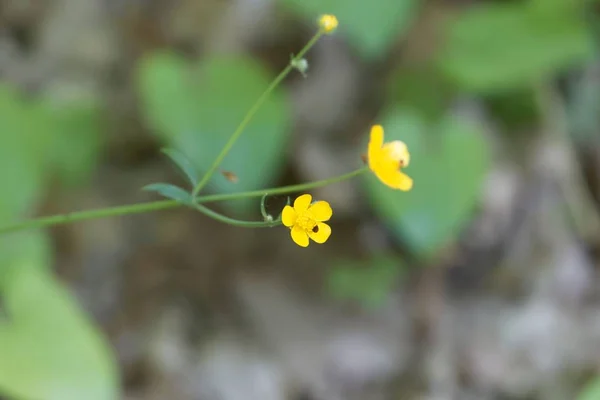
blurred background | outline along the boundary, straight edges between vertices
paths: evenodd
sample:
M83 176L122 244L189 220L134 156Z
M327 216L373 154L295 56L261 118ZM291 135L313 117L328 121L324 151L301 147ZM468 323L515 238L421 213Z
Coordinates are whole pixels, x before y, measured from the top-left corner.
M416 182L411 193L394 192L369 175L311 191L314 198L328 200L333 207L332 236L325 245L295 246L284 227L256 230L226 226L185 208L87 221L0 236L0 398L8 400L349 400L505 400L600 400L600 56L597 39L600 7L597 1L542 0L0 0L0 226L39 216L158 200L158 194L141 191L142 186L161 181L186 186L185 179L159 150L166 145L184 152L201 172L206 171L249 107L315 32L318 14L335 13L341 25L334 35L323 37L308 54L307 77L294 70L267 101L221 167L237 176L216 173L205 192L226 193L325 179L360 167L371 124L383 124L387 139L403 139L411 149L411 165L405 170ZM239 218L260 220L259 200L213 204L214 210ZM286 202L285 195L267 198L267 209L276 216Z

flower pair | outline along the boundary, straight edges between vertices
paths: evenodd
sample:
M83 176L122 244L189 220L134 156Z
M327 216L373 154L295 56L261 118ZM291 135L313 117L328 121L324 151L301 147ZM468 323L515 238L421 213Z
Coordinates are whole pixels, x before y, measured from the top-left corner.
M384 144L384 131L380 125L374 125L371 130L368 148L368 164L371 171L386 185L394 189L405 191L411 190L414 181L400 170L407 167L410 161L410 156L406 144L400 141L394 141ZM288 205L283 210L281 218L283 224L291 230L292 240L301 247L308 247L310 238L317 243L325 243L331 234L331 227L324 223L332 217L332 209L327 201L319 201L312 203L312 196L308 194L303 194L294 201L293 207Z

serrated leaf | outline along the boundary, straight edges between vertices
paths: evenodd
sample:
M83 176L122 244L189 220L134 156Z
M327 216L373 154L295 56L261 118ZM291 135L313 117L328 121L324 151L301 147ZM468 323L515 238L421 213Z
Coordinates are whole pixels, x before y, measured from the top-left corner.
M177 186L171 184L163 183L155 183L143 187L143 190L156 192L167 198L177 201L184 204L192 204L193 200L191 194L183 189Z
M593 41L576 2L564 2L556 1L541 7L534 3L528 2L489 4L473 7L460 15L455 22L450 25L447 33L448 41L440 57L441 67L463 87L470 90L483 91L492 91L512 89L529 85L545 79L570 66L585 61L594 55Z
M139 75L140 90L144 101L145 113L159 135L173 147L185 149L187 155L201 173L207 171L248 111L268 86L271 78L263 67L251 59L242 57L207 59L196 71L188 64L174 55L156 54L142 63ZM223 161L220 169L234 173L238 182L234 184L221 174L215 174L209 182L209 187L224 193L258 189L272 185L282 171L290 121L290 112L287 100L282 90L277 88L269 97L255 115L240 138ZM240 211L248 211L256 206L253 200L244 199L236 203L224 204Z
M420 0L374 0L370 1L356 0L279 0L284 4L304 15L308 21L315 21L320 14L326 13L335 14L341 24L335 35L347 35L351 45L356 47L364 57L370 59L381 58L389 48L406 33L418 10Z
M195 168L189 159L181 152L174 149L165 148L161 151L170 158L187 178L191 184L193 189L198 182L199 178L197 172Z
M384 128L386 141L401 140L407 144L411 155L410 166L404 170L414 181L414 188L408 192L395 191L382 184L373 174L369 174L363 181L373 207L382 220L398 235L407 241L419 255L428 256L455 238L457 234L467 221L480 195L484 178L487 172L490 156L487 143L476 129L458 120L448 117L435 128L434 135L428 135L426 130L431 127L413 113L394 108L381 119Z

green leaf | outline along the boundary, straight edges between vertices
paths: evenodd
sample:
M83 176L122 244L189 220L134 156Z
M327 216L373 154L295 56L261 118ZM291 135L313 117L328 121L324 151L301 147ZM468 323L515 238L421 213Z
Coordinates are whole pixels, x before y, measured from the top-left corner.
M358 0L280 0L286 5L303 15L312 21L316 21L319 15L325 13L334 14L339 20L339 27L335 34L343 34L347 36L351 44L355 46L363 56L369 59L381 58L389 49L392 45L406 33L418 10L419 0L374 0L370 1Z
M25 103L18 94L18 92L0 85L0 150L0 185L2 189L2 196L0 196L0 223L7 223L18 218L35 203L39 195L43 174L45 155L43 151L48 142L48 127L52 124L49 114L33 103Z
M174 149L165 148L161 151L170 158L179 168L184 174L187 178L191 184L193 189L195 187L199 180L197 172L195 168L188 158L181 152Z
M490 155L486 141L478 131L462 122L451 118L444 119L436 128L436 135L426 135L426 123L414 114L396 108L381 119L385 130L385 141L402 140L407 144L411 155L410 166L403 171L414 179L414 188L409 193L392 190L379 181L372 173L366 176L364 181L367 193L376 212L391 227L395 233L406 239L416 252L424 256L429 255L453 239L460 229L468 219L479 197L482 184L487 172Z
M327 286L329 293L335 298L341 300L354 300L359 302L369 308L377 308L384 304L397 280L403 271L404 265L401 261L393 257L383 255L374 257L368 261L358 262L350 260L339 260L328 275Z
M184 204L192 204L193 200L191 194L183 189L177 186L171 184L163 183L155 183L143 187L143 190L148 191L153 191L158 193L167 198L172 199Z
M387 85L387 97L389 101L393 102L402 107L413 110L426 119L432 121L438 121L443 118L448 108L456 94L453 85L448 81L446 76L440 72L436 66L432 65L428 62L418 62L411 65L403 65L393 72Z
M248 111L268 86L271 78L262 66L248 58L214 58L206 60L195 72L187 63L173 55L156 54L142 62L139 74L140 89L144 102L146 116L157 132L167 143L176 148L185 149L188 157L202 172L207 171ZM239 191L259 189L271 185L282 173L290 119L290 112L287 100L281 90L275 90L261 107L221 165L221 170L234 172L239 180L234 184L218 173L211 178L209 187L216 191L230 193ZM245 199L240 202L225 205L239 205L238 210L247 211L254 206L254 201Z
M584 390L578 395L577 400L600 400L600 378L595 378L597 379L592 380L589 384L585 386Z
M118 376L114 361L106 344L79 309L67 291L53 279L45 269L34 264L35 260L22 256L10 265L0 265L0 269L10 268L9 279L3 278L2 298L7 316L0 321L0 391L8 396L21 399L68 400L118 400Z
M497 91L526 86L549 77L566 68L589 59L593 54L593 43L580 9L575 3L556 1L541 7L534 2L503 4L488 4L475 7L461 14L455 22L451 24L447 33L448 41L440 57L441 67L464 88L477 91Z
M57 104L48 102L47 106L56 121L53 144L52 160L55 168L63 182L67 185L75 185L83 183L90 177L98 163L102 145L101 126L101 118L99 106L92 102L81 102L67 103Z

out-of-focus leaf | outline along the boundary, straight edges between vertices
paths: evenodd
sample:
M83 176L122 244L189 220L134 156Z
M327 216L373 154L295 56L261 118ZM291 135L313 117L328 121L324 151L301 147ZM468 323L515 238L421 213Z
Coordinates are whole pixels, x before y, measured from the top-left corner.
M474 7L461 14L450 26L447 34L448 42L440 57L441 67L462 86L467 89L481 91L496 91L526 86L548 77L565 68L591 58L593 54L593 43L577 2L554 1L542 7L535 3L528 2L488 4Z
M420 0L373 0L369 1L357 0L279 0L313 21L321 14L327 13L336 15L339 21L339 27L335 34L345 34L352 45L356 46L363 56L370 59L381 57L391 46L405 34L417 12Z
M600 378L596 378L586 386L582 392L578 395L577 400L600 400Z
M186 176L193 188L198 183L199 179L197 172L195 168L192 164L190 160L181 152L174 149L165 148L161 151L165 154L178 166L182 173Z
M369 308L376 308L380 306L385 302L402 271L404 264L399 260L395 258L386 256L379 256L365 262L357 262L349 260L343 260L338 262L328 276L328 290L334 298L342 300L354 300L359 302Z
M448 81L446 76L439 71L435 66L427 64L420 63L413 65L400 67L393 73L387 86L388 100L404 108L413 110L425 119L434 122L440 120L444 116L455 93L455 89L452 84Z
M69 294L49 273L40 263L40 252L22 253L7 265L4 261L0 268L3 272L0 287L6 316L0 320L0 392L11 397L27 400L79 400L83 399L98 400L117 400L119 387L115 363L106 344L79 309Z
M17 92L6 87L0 86L0 185L2 189L2 196L0 196L0 223L4 224L21 217L24 211L30 208L37 199L42 181L45 156L43 150L48 142L48 127L51 123L49 115L33 103L29 104L22 101Z
M52 112L55 122L53 145L52 159L54 167L65 184L70 185L81 184L88 179L98 163L100 151L102 147L101 126L101 118L99 106L94 103L71 103L55 104L48 102L47 106Z
M189 204L193 203L191 194L179 187L171 184L163 183L154 183L144 187L143 190L148 191L153 191L158 193L167 198L172 199L184 204Z
M213 58L205 61L195 72L183 61L173 55L157 54L143 62L139 75L141 92L145 106L145 114L157 132L173 147L185 149L187 155L200 172L207 171L247 112L269 85L270 78L264 68L249 58ZM269 185L281 174L290 119L290 109L282 90L275 90L257 112L243 134L221 164L220 168L233 173L239 179L234 185L221 174L215 174L210 181L210 187L221 192L231 192L258 189ZM254 201L244 200L224 205L246 212Z
M384 116L381 122L385 129L386 141L401 140L407 144L411 155L410 166L403 171L414 179L414 188L408 192L395 191L384 185L372 173L365 177L366 189L372 204L382 220L390 226L394 232L406 239L416 252L424 256L429 255L453 239L471 213L478 199L483 181L486 175L490 156L487 144L478 131L455 119L447 118L438 125L436 135L430 136L424 132L429 127L415 114L396 109Z

